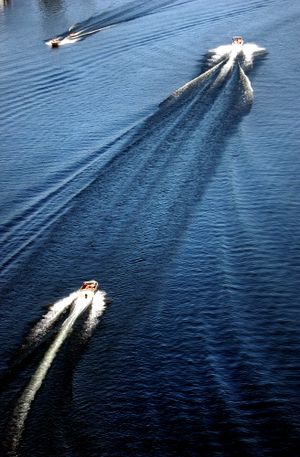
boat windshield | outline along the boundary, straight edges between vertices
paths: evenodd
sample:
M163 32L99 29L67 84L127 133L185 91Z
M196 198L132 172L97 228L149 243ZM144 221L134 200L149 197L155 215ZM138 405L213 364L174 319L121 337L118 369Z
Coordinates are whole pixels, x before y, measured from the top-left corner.
M96 282L84 282L81 287L82 290L88 289L92 289L93 290L97 288L97 286Z

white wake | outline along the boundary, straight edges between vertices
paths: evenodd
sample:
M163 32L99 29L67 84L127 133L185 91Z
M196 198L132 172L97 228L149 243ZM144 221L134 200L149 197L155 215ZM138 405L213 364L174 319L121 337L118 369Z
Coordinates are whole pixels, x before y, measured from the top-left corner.
M51 305L48 311L42 318L33 328L29 334L28 339L30 343L36 343L44 337L48 331L54 324L59 318L75 300L78 296L78 292L73 292L67 297L62 299Z
M69 306L73 303L70 314L63 322L57 335L44 356L38 367L32 376L30 381L21 395L13 411L12 419L9 426L10 444L11 455L15 455L24 429L24 425L33 401L45 378L59 350L64 342L71 332L76 321L81 314L90 306L88 317L84 325L85 336L91 335L105 309L105 292L101 291L97 291L94 296L92 293L84 295L79 291L73 293L68 297L54 304L37 326L33 329L32 336L39 338L44 335L60 314Z
M57 37L56 37L45 42L45 44L51 47L52 47L52 43L53 39L59 40L59 46L63 45L72 44L77 42L85 38L90 35L103 31L110 28L114 27L116 25L108 25L110 26L105 26L95 29L91 30L87 30L83 29L79 31L76 32L72 31L72 26L70 29L70 34L64 37L65 38Z
M206 81L211 81L207 90L210 92L218 88L225 82L236 66L238 66L239 74L239 79L242 85L243 91L243 98L246 103L252 101L253 97L253 89L249 77L245 74L253 65L255 57L266 53L266 49L258 46L253 43L247 43L242 45L232 44L226 45L222 45L209 51L206 63L208 69L195 78L174 91L168 98L161 103L162 106L171 103L178 98L185 92L194 87L199 86Z
M98 290L95 295L92 303L89 310L89 313L84 325L84 332L85 330L87 336L90 336L97 325L99 320L105 309L106 305L106 293L103 291Z
M231 44L229 45L222 45L209 51L209 58L208 65L212 66L218 63L225 58L228 58L231 62L235 61L238 55L242 56L245 67L251 67L256 56L261 55L266 53L266 49L258 46L254 43L246 43L242 45Z

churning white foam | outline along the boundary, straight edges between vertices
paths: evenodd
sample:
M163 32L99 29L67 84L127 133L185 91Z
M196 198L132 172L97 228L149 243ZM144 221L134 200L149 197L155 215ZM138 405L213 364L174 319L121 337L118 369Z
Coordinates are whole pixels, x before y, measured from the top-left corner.
M78 292L72 292L69 296L62 299L51 305L48 311L37 324L33 328L30 333L28 338L30 343L35 343L45 336L48 331L52 326L58 319L62 313L66 311L66 310L74 301L78 296Z
M181 96L184 92L203 83L211 78L210 86L206 89L210 92L221 86L231 73L234 67L238 65L243 91L243 101L247 103L251 102L253 98L253 91L249 77L246 74L247 69L252 67L255 56L266 54L266 49L258 46L253 43L247 43L243 45L234 44L222 45L208 51L208 57L206 63L209 68L198 76L174 91L169 97L162 102L160 106L166 106L172 103Z
M99 321L99 319L103 313L105 309L106 305L106 293L103 291L98 290L95 294L92 303L90 307L88 316L86 321L84 330L85 330L87 336L90 336L97 325Z
M231 59L235 60L238 55L240 55L243 57L244 63L247 67L252 65L255 56L266 53L266 49L258 46L254 43L247 43L242 45L234 44L226 45L222 45L209 51L211 64L216 64L221 60L228 57L230 61Z

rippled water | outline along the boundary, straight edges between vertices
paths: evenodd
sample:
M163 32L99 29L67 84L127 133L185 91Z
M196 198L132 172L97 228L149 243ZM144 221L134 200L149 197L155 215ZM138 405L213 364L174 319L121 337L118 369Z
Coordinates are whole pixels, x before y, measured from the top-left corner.
M299 455L299 265L299 171L299 7L295 2L255 1L154 0L150 2L117 0L55 0L0 1L0 113L1 309L0 333L1 353L1 420L2 452L12 456L12 415L21 396L60 330L53 331L25 357L20 348L49 305L73 293L85 279L96 279L112 300L88 342L84 336L81 316L57 354L31 405L16 455L22 456L211 457L278 457ZM269 54L253 61L253 69L245 69L251 87L238 68L243 62L236 59L223 81L225 60L216 71L180 92L174 92L204 71L207 51L229 44L232 36L241 34L249 42L267 49ZM55 36L67 37L70 29L82 39L53 50L44 43Z

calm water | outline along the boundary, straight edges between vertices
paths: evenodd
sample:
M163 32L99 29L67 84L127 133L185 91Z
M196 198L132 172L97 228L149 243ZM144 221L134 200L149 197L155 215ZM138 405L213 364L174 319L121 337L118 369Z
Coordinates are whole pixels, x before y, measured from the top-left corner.
M1 256L0 363L2 387L0 409L1 455L65 457L282 457L299 455L300 437L299 352L300 192L300 126L299 73L300 7L295 1L187 0L84 0L13 0L0 3L0 10ZM49 305L75 291L85 279L95 278L111 299L89 341L83 331L84 315L77 319L72 331L65 339L28 410L18 448L12 452L14 438L13 413L21 395L60 329L47 333L41 343L26 355L21 348L31 327L39 321ZM247 72L254 91L253 103L246 99L237 61L225 82L218 86L215 73L170 102L159 106L172 92L201 73L206 51L230 43L232 36L238 35L269 50L267 55L253 63L253 69ZM66 36L72 25L74 31L82 33L82 40L52 50L44 41L58 35Z

